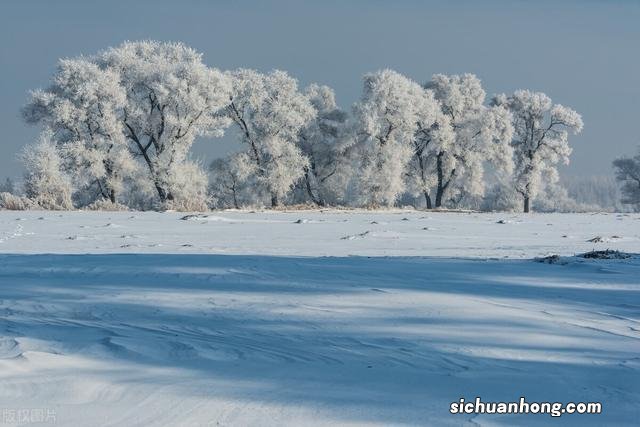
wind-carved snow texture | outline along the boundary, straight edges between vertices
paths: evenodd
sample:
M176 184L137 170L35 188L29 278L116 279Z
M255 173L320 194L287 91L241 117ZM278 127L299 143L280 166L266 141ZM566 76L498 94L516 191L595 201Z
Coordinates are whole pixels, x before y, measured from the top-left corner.
M46 408L54 410L59 425L359 425L363 424L460 425L469 421L481 425L545 425L553 421L548 415L449 415L449 402L481 396L484 401L515 401L524 395L528 401L602 401L603 415L563 415L562 425L635 425L640 397L640 258L640 215L527 215L401 212L377 213L301 212L281 213L218 212L210 216L228 219L184 221L179 213L0 212L0 322L0 408ZM575 258L576 253L610 248L633 255L620 259ZM533 262L532 258L560 254L560 263ZM606 243L586 242L593 236L620 236ZM367 232L363 238L343 239ZM74 235L94 238L69 240Z

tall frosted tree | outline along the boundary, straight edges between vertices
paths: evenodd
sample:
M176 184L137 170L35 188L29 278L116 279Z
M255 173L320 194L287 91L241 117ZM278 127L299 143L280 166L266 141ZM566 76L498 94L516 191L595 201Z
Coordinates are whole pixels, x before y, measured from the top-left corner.
M73 177L77 186L91 192L88 199L104 198L116 203L117 194L122 188L123 182L135 166L122 131L121 113L125 103L125 92L119 84L119 76L117 72L109 69L103 70L88 58L61 60L50 86L46 89L32 92L30 101L23 109L23 116L28 123L40 123L53 132L49 136L58 146L65 160L61 166Z
M98 56L97 61L101 68L117 73L120 85L126 94L122 114L124 134L135 156L141 160L146 167L161 202L165 203L174 200L174 193L180 191L178 174L187 169L193 172L193 164L187 165L189 150L197 136L221 136L229 121L223 112L229 101L231 86L229 79L221 72L203 65L201 54L181 43L166 43L154 41L127 42L117 47L109 49ZM206 184L196 192L206 192Z
M304 177L299 184L307 198L317 205L324 206L329 198L333 203L344 197L345 188L347 184L348 174L343 144L345 136L347 113L339 108L336 103L334 91L327 86L313 84L306 88L305 93L316 112L315 117L301 130L298 145L303 154L308 158L309 163L304 172Z
M298 90L297 81L285 72L277 70L267 74L247 69L240 69L228 74L232 83L232 89L227 110L228 115L238 129L240 138L247 148L247 153L256 167L256 180L267 192L272 206L278 206L282 200L291 190L297 181L302 178L309 165L308 159L296 145L300 132L315 116L316 112L307 96Z
M583 122L581 116L575 111L559 104L553 104L551 99L543 93L526 90L519 90L508 96L503 94L495 97L492 103L497 106L503 106L509 109L513 116L514 136L511 143L514 151L514 187L516 191L523 198L523 212L529 212L531 208L530 201L538 194L545 178L545 173L552 172L554 177L557 172L557 164L561 162L568 164L570 155L572 150L568 142L569 133L577 134L583 129Z
M419 84L396 72L388 69L365 75L362 98L354 107L354 140L357 145L361 164L358 173L358 190L363 204L368 206L393 205L399 196L405 189L405 173L409 162L414 152L414 139L418 129L431 127L435 123L438 107L432 93L423 89Z
M634 205L638 208L640 208L640 149L634 157L624 157L614 160L613 165L616 174L616 178L622 185L621 189L622 197L622 203Z
M435 123L429 127L420 126L414 140L414 155L411 163L410 178L414 188L424 195L427 207L441 207L446 199L459 194L482 195L484 191L484 171L486 163L492 163L495 169L509 173L512 168L512 150L509 144L513 132L510 113L502 106L488 107L484 105L486 95L478 78L474 74L454 75L450 76L437 74L424 86L427 90L432 91L439 106Z

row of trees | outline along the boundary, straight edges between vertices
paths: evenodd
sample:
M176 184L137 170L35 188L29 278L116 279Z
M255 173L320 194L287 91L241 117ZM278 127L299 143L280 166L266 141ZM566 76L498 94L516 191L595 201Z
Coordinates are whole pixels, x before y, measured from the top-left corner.
M349 113L337 106L334 93L329 87L313 84L301 91L296 80L283 71L264 73L246 69L224 72L204 65L200 54L181 43L127 42L93 56L61 60L49 88L33 92L22 112L26 122L43 126L40 139L23 150L22 158L26 166L25 189L28 197L45 208L122 205L140 209L165 208L202 211L208 207L234 207L308 202L318 205L390 206L408 198L429 208L469 206L490 199L494 208L512 209L516 202L527 213L535 196L558 183L557 164L569 161L568 134L580 132L583 125L579 113L556 103L542 93L521 90L509 95L497 95L488 101L479 79L473 75L436 75L423 86L394 71L384 70L365 75L362 96ZM190 148L197 137L218 137L233 128L242 146L234 155L212 162L208 174L190 156ZM490 180L493 184L490 191L485 188Z

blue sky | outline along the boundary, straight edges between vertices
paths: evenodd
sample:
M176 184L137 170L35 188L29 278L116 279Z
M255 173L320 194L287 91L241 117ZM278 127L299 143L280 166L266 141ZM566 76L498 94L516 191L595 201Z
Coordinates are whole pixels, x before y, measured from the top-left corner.
M39 129L22 124L18 111L27 99L28 90L46 86L58 58L93 53L126 40L149 39L185 42L203 53L206 64L223 69L249 67L261 70L284 69L299 79L301 85L317 82L334 87L339 103L347 109L358 99L363 73L390 67L422 83L435 73L476 73L483 81L489 95L524 88L546 92L555 101L574 108L584 116L585 131L571 140L574 148L571 165L562 171L572 175L611 174L610 161L617 156L633 152L640 141L640 0L556 0L414 1L410 0L238 1L176 1L4 0L0 5L0 176L19 175L22 168L15 158L21 146L35 138ZM237 143L231 135L222 139L198 141L193 152L204 161L233 150Z

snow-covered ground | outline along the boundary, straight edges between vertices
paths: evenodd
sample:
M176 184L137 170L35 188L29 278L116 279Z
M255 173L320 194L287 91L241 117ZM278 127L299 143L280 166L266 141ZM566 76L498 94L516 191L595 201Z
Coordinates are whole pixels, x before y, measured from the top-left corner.
M500 214L422 212L397 210L384 213L337 211L315 212L222 212L184 217L183 213L97 212L0 212L0 253L204 253L208 254L314 256L425 256L491 258L528 258L553 254L569 255L594 249L609 248L640 253L640 214Z
M220 212L184 220L179 213L0 212L0 417L0 425L20 424L19 413L54 415L57 425L168 426L409 424L418 425L637 425L640 407L640 258L595 261L570 256L575 253L607 248L640 253L640 214L533 215L399 212L359 212ZM449 403L478 396L485 401L514 401L603 402L602 415L565 415L558 420L546 415L449 415ZM555 253L568 257L555 264L535 263L531 258Z

